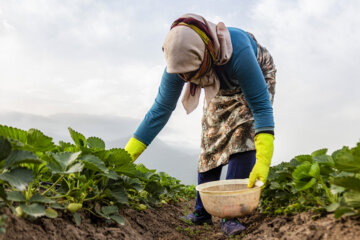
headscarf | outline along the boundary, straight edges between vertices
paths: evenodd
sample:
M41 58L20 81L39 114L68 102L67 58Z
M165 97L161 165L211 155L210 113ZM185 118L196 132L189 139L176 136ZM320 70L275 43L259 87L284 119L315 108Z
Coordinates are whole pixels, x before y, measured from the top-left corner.
M177 73L183 80L187 82L182 102L188 115L198 106L201 88L204 88L206 103L209 103L212 98L217 94L220 88L220 80L212 67L226 64L230 59L233 51L230 34L224 23L220 22L216 25L200 16L195 14L185 14L173 23L163 45L163 49L167 66L167 73Z

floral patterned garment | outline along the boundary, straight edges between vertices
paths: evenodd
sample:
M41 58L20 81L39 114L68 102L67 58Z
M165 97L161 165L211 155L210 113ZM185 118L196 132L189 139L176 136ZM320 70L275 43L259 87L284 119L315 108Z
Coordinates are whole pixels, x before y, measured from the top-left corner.
M243 94L239 87L234 89L228 90L221 89L216 96L212 99L208 105L204 104L202 122L201 145L201 150L198 165L198 172L204 172L228 163L229 156L236 153L255 150L254 138L255 134L254 125L254 119ZM251 33L249 33L257 44L257 59L267 84L271 102L273 103L275 91L276 75L276 69L272 57L266 48L262 47Z

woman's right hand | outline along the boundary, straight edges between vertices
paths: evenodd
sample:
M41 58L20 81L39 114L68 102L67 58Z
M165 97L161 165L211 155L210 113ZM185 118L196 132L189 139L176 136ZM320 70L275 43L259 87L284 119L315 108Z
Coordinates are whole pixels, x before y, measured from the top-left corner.
M128 141L128 142L125 147L125 149L130 155L132 159L132 161L135 161L141 154L146 148L147 147L145 144L133 137Z

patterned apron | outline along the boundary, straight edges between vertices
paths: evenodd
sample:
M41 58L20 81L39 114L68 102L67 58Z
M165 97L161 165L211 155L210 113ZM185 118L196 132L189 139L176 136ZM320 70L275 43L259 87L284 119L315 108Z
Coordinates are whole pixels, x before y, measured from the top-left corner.
M228 163L229 156L236 153L255 150L254 138L255 134L254 125L254 119L243 94L239 86L229 89L220 89L217 95L212 99L208 105L204 104L202 122L201 145L201 150L198 165L198 172L204 172ZM272 57L266 48L262 47L251 33L249 33L257 44L257 59L268 87L271 103L273 102L275 92L276 74L276 69ZM226 78L219 76L221 80L229 82Z

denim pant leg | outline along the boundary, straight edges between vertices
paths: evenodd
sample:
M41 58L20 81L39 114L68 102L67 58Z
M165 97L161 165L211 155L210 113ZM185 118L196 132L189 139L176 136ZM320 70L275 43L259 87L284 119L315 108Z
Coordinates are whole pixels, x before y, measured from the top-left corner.
M227 179L241 179L248 178L256 161L256 152L257 151L253 150L252 151L248 151L234 154L230 156L229 160L227 173L226 178Z
M219 166L206 172L198 173L198 184L206 183L207 182L216 181L220 179L221 172L222 168L222 166ZM195 209L198 212L200 212L208 214L204 207L200 197L199 192L197 192L196 202Z

